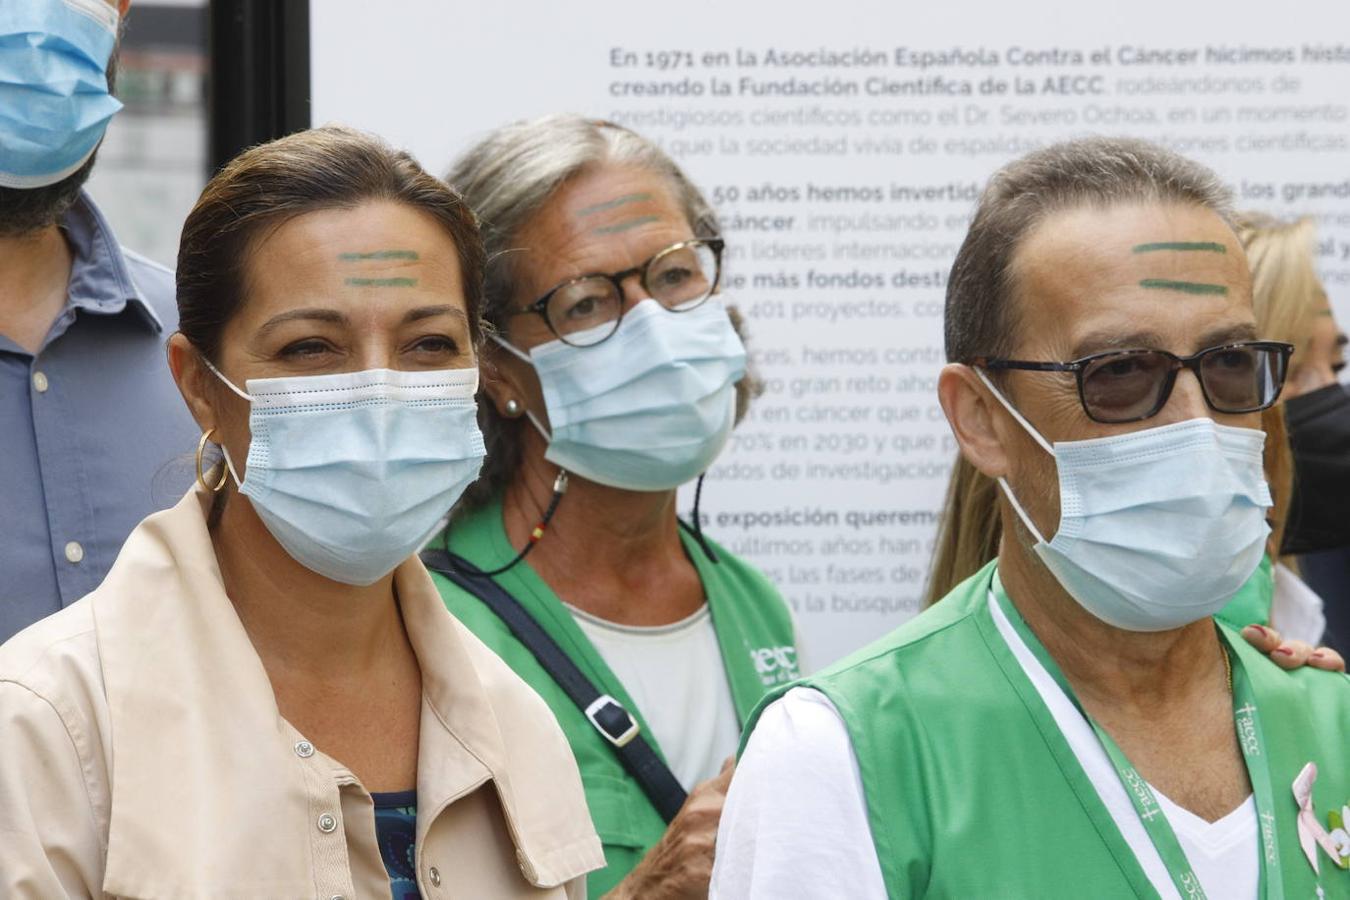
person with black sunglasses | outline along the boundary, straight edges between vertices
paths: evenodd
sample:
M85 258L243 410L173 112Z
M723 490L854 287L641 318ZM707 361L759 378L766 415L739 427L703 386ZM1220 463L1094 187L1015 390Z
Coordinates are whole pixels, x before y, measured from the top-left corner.
M1309 666L1287 673L1215 616L1254 574L1266 551L1271 494L1264 472L1261 416L1280 396L1292 347L1261 333L1253 312L1251 280L1224 182L1208 169L1143 140L1089 138L1046 147L1006 166L989 182L951 272L945 313L947 364L939 377L938 396L965 459L999 486L1002 535L996 558L926 611L880 641L761 703L728 797L718 841L711 897L728 898L1037 897L1350 897L1350 846L1341 819L1350 790L1350 679Z

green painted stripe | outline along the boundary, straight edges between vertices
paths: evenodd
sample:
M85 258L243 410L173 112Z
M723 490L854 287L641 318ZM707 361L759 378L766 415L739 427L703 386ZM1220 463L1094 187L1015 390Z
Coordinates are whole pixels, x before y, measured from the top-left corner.
M650 200L652 196L648 193L634 193L580 209L577 213L578 216L587 216L630 203Z
M343 261L388 260L394 259L411 260L418 260L419 256L417 252L409 250L381 250L369 252L344 252L339 255L339 259Z
M1132 249L1135 254L1162 251L1186 251L1212 252L1226 255L1227 250L1226 246L1220 243L1210 242L1156 242L1137 245Z
M1148 289L1168 290L1201 295L1225 295L1229 292L1226 286L1213 284L1161 279L1144 279L1139 282L1139 286Z
M417 279L404 277L386 278L353 278L345 279L346 284L350 286L373 287L412 287L417 285Z
M593 229L592 234L613 234L622 232L646 224L659 221L659 217L655 215L649 215L636 218L619 224Z

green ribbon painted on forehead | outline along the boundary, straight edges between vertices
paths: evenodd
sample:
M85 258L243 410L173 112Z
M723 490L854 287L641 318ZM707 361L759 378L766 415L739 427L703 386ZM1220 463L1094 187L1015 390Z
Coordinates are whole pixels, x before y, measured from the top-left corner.
M410 260L414 261L420 258L416 251L391 249L365 252L346 252L339 254L339 260L348 262L352 261L391 260Z
M1132 252L1138 254L1143 253L1167 251L1188 252L1211 252L1221 254L1227 254L1227 247L1221 243L1211 242L1174 242L1161 242L1145 243L1134 246Z
M363 278L351 277L344 280L346 285L361 287L413 287L417 285L417 279L404 277L382 278Z
M646 215L616 224L593 229L592 233L600 235L620 233L647 224L659 221L659 217L655 215Z
M1139 282L1140 287L1153 290L1165 290L1197 295L1225 295L1229 292L1227 286L1214 284L1164 279L1144 279Z
M575 213L579 217L583 217L631 203L647 201L651 199L651 193L640 192L630 194L582 208Z

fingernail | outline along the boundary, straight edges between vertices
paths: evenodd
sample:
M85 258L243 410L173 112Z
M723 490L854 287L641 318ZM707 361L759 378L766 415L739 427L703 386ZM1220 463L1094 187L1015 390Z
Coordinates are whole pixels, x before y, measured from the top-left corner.
M1277 648L1272 652L1283 655L1293 656L1293 652L1292 649L1282 646Z
M1326 654L1321 650L1316 650L1310 654L1310 659L1322 659L1326 657Z
M1247 627L1257 630L1264 638L1270 635L1268 629L1261 625L1257 624L1252 624Z

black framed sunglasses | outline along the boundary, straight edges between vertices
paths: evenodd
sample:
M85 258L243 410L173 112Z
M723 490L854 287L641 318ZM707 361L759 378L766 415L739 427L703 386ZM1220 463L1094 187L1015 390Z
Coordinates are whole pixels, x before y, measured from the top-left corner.
M1237 414L1261 411L1273 405L1282 391L1293 345L1271 341L1242 341L1208 348L1184 358L1163 350L1135 349L1102 352L1069 362L1041 362L983 357L974 358L969 364L990 370L1015 370L1074 373L1081 404L1089 418L1099 423L1116 424L1139 421L1156 415L1167 404L1179 371L1187 368L1197 376L1207 405L1218 413Z
M670 312L684 312L698 307L714 293L718 285L724 241L718 237L682 241L665 248L640 265L620 272L589 274L565 281L531 303L514 311L511 315L536 314L543 318L554 335L565 343L575 346L593 346L606 340L616 332L625 311L622 282L637 275L644 291Z

